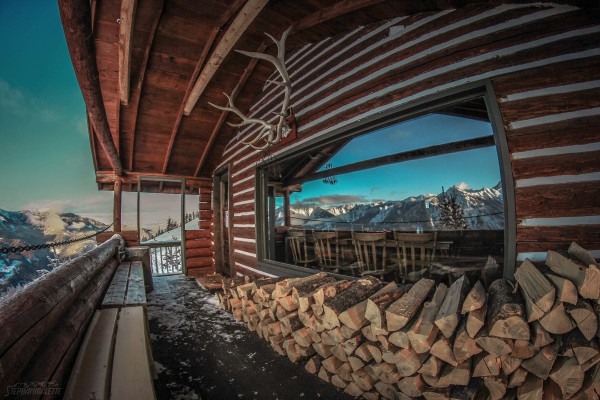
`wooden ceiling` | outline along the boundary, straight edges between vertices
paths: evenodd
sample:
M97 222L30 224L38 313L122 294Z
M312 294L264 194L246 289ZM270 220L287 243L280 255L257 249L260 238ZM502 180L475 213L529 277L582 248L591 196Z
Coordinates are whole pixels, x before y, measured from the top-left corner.
M226 122L239 122L234 115L216 109L207 103L226 105L224 92L230 94L239 83L241 89L235 103L245 113L263 89L265 82L274 71L271 65L232 51L236 49L275 53L275 47L265 32L278 38L288 27L292 27L286 46L288 55L305 45L372 23L398 16L456 7L467 1L455 0L388 1L374 0L156 0L136 1L92 0L87 20L93 33L93 49L106 117L116 156L111 152L98 124L90 123L90 137L99 188L112 190L116 175L123 175L124 190L136 190L135 181L139 175L170 178L185 177L189 185L197 187L208 183L226 145L236 132ZM65 31L76 71L77 67L65 22L65 9L80 2L76 0L59 0ZM168 190L167 183L147 190ZM86 99L89 112L95 105Z

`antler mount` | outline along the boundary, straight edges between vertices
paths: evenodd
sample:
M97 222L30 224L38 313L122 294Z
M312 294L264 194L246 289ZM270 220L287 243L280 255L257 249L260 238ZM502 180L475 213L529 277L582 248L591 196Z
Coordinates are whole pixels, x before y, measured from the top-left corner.
M280 143L282 138L286 138L293 130L294 118L290 108L291 96L291 82L285 64L285 43L291 28L288 28L282 35L280 40L276 40L272 35L266 34L277 45L277 56L262 53L237 50L236 51L247 56L264 60L273 64L281 77L281 81L266 81L283 88L284 96L282 106L280 111L275 113L278 117L276 122L270 123L261 119L248 117L236 107L234 103L240 89L239 84L235 87L230 96L224 93L228 100L228 106L224 107L208 103L219 110L234 112L242 121L236 124L229 123L230 126L239 128L244 126L253 125L257 125L261 126L258 133L249 141L242 141L242 143L258 150L263 150L273 145Z

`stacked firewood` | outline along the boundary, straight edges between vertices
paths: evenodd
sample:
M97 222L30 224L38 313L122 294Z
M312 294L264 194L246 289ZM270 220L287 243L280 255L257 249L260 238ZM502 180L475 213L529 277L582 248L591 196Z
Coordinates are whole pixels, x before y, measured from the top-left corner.
M412 285L384 283L372 277L340 282L322 272L305 278L257 278L246 276L223 280L223 293L216 294L221 305L265 340L281 355L286 355L293 362L303 362L307 370L355 397L397 399L421 398L430 399L597 399L600 392L600 354L598 320L600 292L600 266L587 251L573 243L566 254L549 251L545 265L537 265L526 260L517 269L514 283L505 279L494 280L487 289L480 281L471 283L463 276L449 286L424 278Z

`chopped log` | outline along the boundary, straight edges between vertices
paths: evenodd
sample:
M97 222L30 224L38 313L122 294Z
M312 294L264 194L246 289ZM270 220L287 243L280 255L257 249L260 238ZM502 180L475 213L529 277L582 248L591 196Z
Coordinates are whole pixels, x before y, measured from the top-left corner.
M483 380L484 384L488 390L491 400L499 400L504 399L507 391L507 384L506 380L502 377L484 377Z
M323 359L321 363L322 367L326 369L326 371L331 372L329 373L335 374L336 371L338 367L344 363L334 356L330 356L330 357Z
M557 343L553 343L541 349L535 356L525 360L522 362L521 367L536 376L542 379L547 379L552 369L558 352L559 346Z
M543 390L543 380L536 376L532 374L528 374L523 384L519 386L517 392L517 396L518 400L542 400Z
M372 390L377 380L372 377L363 369L359 369L350 374L353 380L362 390L367 391Z
M398 382L402 378L398 372L396 367L394 364L388 363L382 362L384 363L373 364L371 367L376 376L383 382L389 384L394 384Z
M440 359L445 362L454 366L458 366L458 363L454 356L451 345L450 340L444 336L441 336L433 345L430 350L430 354Z
M320 276L317 273L317 278L300 283L293 286L291 293L293 298L295 302L299 305L299 299L313 292L318 288L326 284L335 282L335 278L327 276Z
M598 328L598 319L594 309L589 302L581 298L576 305L568 304L564 304L565 310L567 313L575 322L578 328L587 340L591 340L596 335Z
M359 346L363 339L361 335L358 335L343 342L342 345L344 352L349 356L354 353L355 349Z
M436 357L431 354L427 359L422 365L418 372L420 374L428 375L433 377L437 377L441 371L443 365L443 361Z
M325 368L321 366L320 371L319 369L318 377L324 381L329 383L331 379L331 375Z
M505 355L501 357L500 356L500 361L502 369L503 372L505 376L509 376L519 368L522 362L522 359L517 358L509 356L510 355Z
M569 254L577 259L581 262L587 265L595 265L596 267L600 267L600 263L597 262L595 258L591 254L591 253L582 247L577 244L576 242L572 242L568 250Z
M462 309L462 304L467 293L469 284L468 279L463 275L451 285L435 319L435 323L446 338L452 337L458 325L459 321L460 310Z
M460 325L455 336L453 344L453 353L455 358L458 363L460 363L483 351L483 349L479 346L477 344L474 339L469 336L466 330L466 325L467 321L464 317Z
M440 375L438 382L438 387L445 387L455 385L467 386L471 378L471 360L467 360L462 363L458 364L458 366L446 365L443 369Z
M525 359L533 357L537 352L540 348L536 348L532 343L522 340L514 340L511 355L513 358L520 359Z
M554 365L549 375L550 379L551 379L558 384L562 392L564 398L568 399L574 394L581 389L584 379L584 372L581 368L576 358L572 357L561 357Z
M313 343L312 345L316 352L323 358L327 358L331 356L332 354L331 350L332 346L326 345L322 343Z
M538 320L551 310L554 304L556 293L556 289L532 263L526 259L516 270L514 276L519 285L520 290L523 297L528 318L527 322Z
M429 350L435 341L439 330L437 326L434 322L438 312L445 299L447 292L447 287L442 283L437 287L435 292L431 301L425 303L418 318L407 333L407 336L412 346L417 353L423 353L429 351Z
M388 336L388 341L401 348L407 348L411 347L408 333L410 329L407 325L401 330L394 332Z
M537 321L531 324L532 332L532 337L533 339L532 344L537 348L541 348L553 342L554 340L549 332L544 329L540 323Z
M317 354L312 357L308 361L305 366L306 371L310 372L311 373L316 374L318 373L320 368L321 368L321 364L323 359L320 355Z
M401 392L412 398L418 397L422 395L422 394L425 389L425 385L420 375L415 375L413 376L405 377L400 380L397 385Z
M313 294L314 304L318 306L322 306L326 300L332 298L341 293L353 285L355 281L350 280L348 281L341 281L330 284L326 284L317 289Z
M368 347L369 342L365 342L358 346L354 353L354 354L366 363L370 361L374 358L373 357Z
M475 338L478 333L485 324L485 320L487 308L486 303L482 307L476 310L469 312L467 319L467 324L466 329L470 337Z
M351 396L356 398L362 396L365 392L361 389L359 387L356 383L350 381L344 390L344 392Z
M388 384L384 382L378 382L374 385L376 389L384 399L391 400L404 400L408 398L408 397L395 388L392 384Z
M385 285L377 279L371 276L354 281L352 285L345 290L334 297L326 300L323 304L323 326L327 329L332 329L340 326L340 321L338 316L344 311L353 306L365 300Z
M386 322L388 332L393 332L403 328L418 311L434 286L435 282L429 279L421 279L410 288L411 289L399 299L390 305L386 310Z
M302 328L300 329L292 332L292 336L297 343L302 346L306 347L311 346L313 342L308 332L308 328ZM316 373L317 371L313 372Z
M428 358L428 354L417 354L414 350L410 349L402 349L398 351L394 354L394 361L396 365L398 372L400 376L405 377L410 376L418 372L422 365L424 361Z
M342 344L337 344L331 348L332 354L341 361L343 362L347 362L348 360L348 356L344 350Z
M498 357L508 354L512 352L513 343L510 339L498 338L499 337L488 336L485 330L482 330L479 335L479 336L475 338L476 343L488 353Z
M365 363L359 358L353 355L348 357L348 361L350 364L353 371L356 371L362 369L365 365Z
M542 398L544 400L551 400L564 398L561 390L560 386L551 379L548 379L544 381L543 393Z
M562 344L559 353L566 355L573 354L570 356L576 357L579 364L582 365L600 353L600 349L597 340L589 340L583 336L583 334L578 330L573 330L562 338Z
M525 381L526 379L529 374L526 369L521 368L517 368L510 377L508 383L508 387L509 389L518 387L522 385Z
M546 265L556 274L572 281L578 289L580 295L587 299L593 299L597 300L600 296L600 271L596 265L585 265L577 260L571 259L553 251L548 251L546 259Z
M462 308L462 315L479 309L485 305L486 296L485 289L479 280L478 280L468 293L463 303Z
M543 328L550 333L557 334L564 334L570 331L576 327L575 323L573 321L567 314L564 307L564 303L557 301L555 305L550 312L543 317L539 321Z
M405 292L403 288L398 288L394 290L380 295L373 296L367 300L367 306L365 312L365 318L370 321L371 325L381 328L386 326L385 319L385 310L393 303L403 296Z
M423 397L427 400L446 400L450 399L451 393L451 389L449 388L441 388L427 387L423 393Z
M347 382L351 382L352 381L351 372L352 374L352 369L349 363L348 362L344 362L336 371L336 375Z
M489 289L487 321L487 325L490 336L503 337L503 338L529 340L530 336L529 326L524 318L523 303L520 294L514 291L513 285L507 279L498 279L490 285Z
M335 386L341 389L345 389L348 383L340 377L337 375L332 375L331 378L330 382Z
M499 357L494 356L490 354L480 353L474 360L473 377L482 377L499 376L501 369L501 362Z
M347 309L339 314L338 318L341 323L350 328L356 330L360 329L369 322L366 316L366 312L368 304L368 298ZM395 282L390 282L371 296L375 298L391 293L397 290L397 286Z
M557 299L565 303L577 304L578 298L578 292L576 286L569 280L565 278L550 273L546 273L545 275L551 283L555 286L556 290L556 295Z
M308 282L317 281L323 278L327 277L327 273L321 272L307 277L297 278L290 278L277 282L275 289L272 293L271 297L275 300L280 298L291 294L293 288Z

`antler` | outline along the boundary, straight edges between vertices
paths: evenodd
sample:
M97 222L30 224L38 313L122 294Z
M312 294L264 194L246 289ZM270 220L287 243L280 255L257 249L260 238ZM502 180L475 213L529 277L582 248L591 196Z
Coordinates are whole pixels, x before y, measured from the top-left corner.
M247 56L264 60L273 64L281 77L282 81L269 81L283 88L284 90L284 96L281 111L275 114L279 117L276 124L267 122L264 120L248 117L237 108L234 103L240 88L238 84L234 89L230 97L224 93L228 100L228 106L224 107L208 103L219 110L234 112L242 121L236 124L228 124L233 127L240 127L255 124L262 125L257 135L252 139L246 142L242 141L242 143L248 145L257 150L263 150L280 142L282 137L287 137L291 130L288 124L287 118L289 114L290 103L291 99L291 84L285 63L285 43L291 28L290 26L282 35L281 39L277 40L272 36L267 33L266 34L277 45L277 56L262 53L237 50L236 51ZM266 142L262 145L255 145L262 140Z

